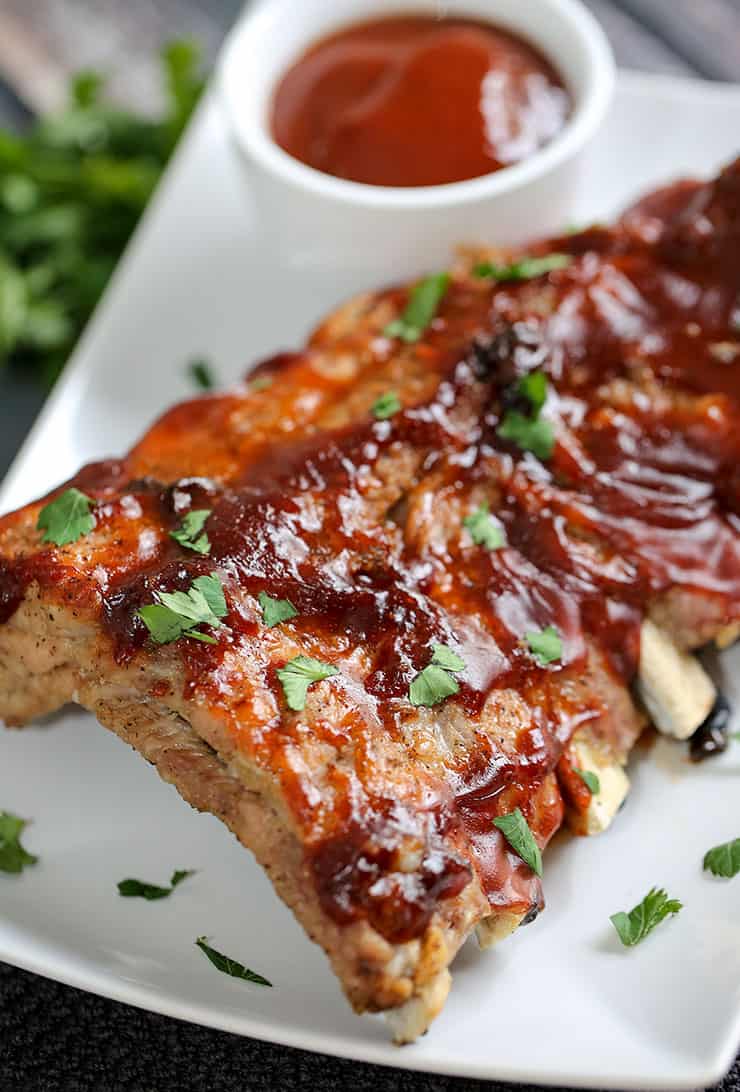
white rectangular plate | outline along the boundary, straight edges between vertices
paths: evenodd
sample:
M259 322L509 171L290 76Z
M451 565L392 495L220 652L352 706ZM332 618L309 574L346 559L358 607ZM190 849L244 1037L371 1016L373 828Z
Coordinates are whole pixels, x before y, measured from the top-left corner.
M454 965L454 986L447 1008L421 1043L400 1050L390 1045L380 1019L353 1017L320 950L308 941L253 860L214 819L197 816L141 760L87 716L73 710L43 725L0 735L0 807L35 818L26 841L41 863L20 877L0 877L0 959L122 1001L234 1032L378 1063L473 1077L606 1087L693 1088L715 1082L729 1066L740 1038L740 881L716 881L700 871L705 849L740 834L740 745L698 768L688 765L685 748L663 742L634 762L632 794L609 834L593 840L560 838L547 854L547 913L491 954L466 946ZM13 508L74 472L84 460L122 452L163 408L191 391L183 364L196 353L212 358L224 380L232 379L261 355L299 343L312 323L357 286L334 274L306 276L278 266L256 232L256 221L216 103L208 100L203 107L79 349L4 484L0 508ZM739 150L740 88L622 75L614 108L592 152L578 207L578 220L605 219L645 188L684 174L710 173ZM685 909L636 950L621 949L607 918L633 905L656 883L684 901ZM118 898L115 882L131 875L162 884L175 867L200 870L169 899L154 903ZM193 944L199 934L275 982L270 991L217 974ZM740 703L740 653L729 653L719 667L728 696Z

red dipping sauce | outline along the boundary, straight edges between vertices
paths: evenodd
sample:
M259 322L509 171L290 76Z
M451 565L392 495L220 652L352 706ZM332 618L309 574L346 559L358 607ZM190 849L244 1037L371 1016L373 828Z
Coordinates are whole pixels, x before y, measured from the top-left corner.
M541 53L519 38L488 23L462 19L438 19L432 16L401 16L355 24L316 43L291 66L279 82L273 100L271 126L275 141L296 159L327 174L362 183L407 187L451 183L484 175L530 157L564 128L572 103L558 73Z

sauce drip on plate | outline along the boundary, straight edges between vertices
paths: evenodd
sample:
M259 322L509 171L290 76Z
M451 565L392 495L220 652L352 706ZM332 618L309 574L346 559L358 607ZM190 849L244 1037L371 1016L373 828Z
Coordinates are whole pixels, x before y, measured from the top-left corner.
M450 183L481 176L528 158L561 131L570 111L570 99L558 74L544 57L520 38L485 22L406 15L356 24L318 42L294 63L280 80L274 96L271 124L276 142L294 157L319 170L341 178L375 185L408 187Z

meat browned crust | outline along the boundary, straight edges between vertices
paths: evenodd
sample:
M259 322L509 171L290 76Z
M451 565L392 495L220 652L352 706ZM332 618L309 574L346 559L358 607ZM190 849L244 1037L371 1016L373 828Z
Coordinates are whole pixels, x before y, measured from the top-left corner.
M241 388L175 406L124 459L85 467L72 483L94 500L95 529L68 546L42 546L36 526L43 499L0 519L0 717L15 726L75 700L140 752L194 807L217 815L257 857L310 936L322 945L356 1011L388 1010L399 1042L420 1034L445 1001L451 960L473 928L485 947L536 916L543 905L541 882L507 844L492 820L519 807L542 849L564 820L579 834L604 830L628 789L623 765L646 720L629 689L640 664L640 633L645 624L669 659L714 638L730 640L740 624L740 538L737 524L740 382L730 364L738 323L740 168L732 166L712 184L682 184L644 200L613 229L593 229L547 245L571 256L570 265L528 280L491 283L462 260L435 320L415 345L383 334L408 300L408 286L356 298L326 319L303 351L267 360ZM205 573L216 573L226 592L227 614L212 646L188 638L154 646L137 611L162 591L184 590ZM519 380L538 369L549 376L546 415L557 435L552 457L539 459L498 434L506 412L528 413ZM408 685L441 642L464 659L457 693L429 708L409 703ZM276 672L298 654L329 662L338 672L309 688L304 710L289 709ZM191 509L208 509L209 555L185 551L169 534ZM472 539L465 519L483 503L501 527L506 545L488 550ZM545 665L533 654L527 635L551 625L562 639L561 654ZM291 600L298 614L277 627L264 626L259 593ZM376 420L371 407L392 390L403 408L387 420ZM581 771L597 772L603 791L594 797Z

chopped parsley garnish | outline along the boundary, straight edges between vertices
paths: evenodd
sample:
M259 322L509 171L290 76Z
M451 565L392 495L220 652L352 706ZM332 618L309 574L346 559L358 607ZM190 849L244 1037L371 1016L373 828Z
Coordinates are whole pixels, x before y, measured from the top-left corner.
M387 325L383 331L386 336L398 338L409 343L418 341L435 316L440 303L447 291L449 284L449 273L443 272L429 276L418 282L412 291L407 305L402 315Z
M147 627L153 640L159 644L167 644L184 637L194 638L203 642L215 644L216 638L197 629L201 624L220 628L221 620L227 613L223 587L217 575L212 574L196 577L189 592L155 592L156 603L141 607L137 613Z
M505 538L503 530L500 525L496 523L490 513L488 504L482 502L473 513L463 519L463 524L468 530L475 544L484 546L490 550L496 550L505 545Z
M525 414L516 409L507 410L497 430L498 436L515 444L523 451L529 451L543 461L551 456L555 442L554 428L551 422L540 415L547 397L547 379L543 371L537 370L523 376L517 385L516 392L528 401L530 406L530 414Z
M211 510L192 510L184 516L181 526L169 533L172 538L185 548L206 556L210 551L210 542L207 534L203 530L205 523L211 514Z
M25 867L35 864L38 858L25 850L21 844L20 837L28 822L8 812L0 811L0 871L13 874L21 873Z
M389 418L399 412L402 408L401 403L396 393L392 391L388 391L381 395L374 403L371 409L374 416L379 420L384 420Z
M251 392L255 393L265 390L271 386L273 382L273 377L268 375L261 375L263 376L258 376L248 381L248 386Z
M298 612L294 605L288 599L277 599L270 596L264 592L259 593L258 600L263 612L263 622L268 627L273 627L296 616Z
M446 644L433 644L433 655L429 665L416 675L409 687L409 699L412 705L430 707L459 691L459 685L451 672L459 672L465 669L465 662L451 649Z
M161 899L169 896L182 881L195 874L194 870L175 870L172 875L169 887L164 887L131 878L120 881L117 885L119 895L126 897L141 897L149 901Z
M37 529L44 532L41 543L52 543L58 546L63 546L74 542L91 531L95 526L95 519L91 513L94 501L76 488L72 487L60 494L41 509L37 522Z
M500 264L485 262L478 264L473 271L477 277L493 279L500 282L528 280L568 266L573 260L570 255L555 252L541 257L525 257L507 264Z
M735 839L712 848L705 855L703 861L703 868L716 876L726 878L733 878L740 870L740 838Z
M195 943L217 969L227 975L263 986L272 987L272 983L267 979L236 961L212 948L207 942L207 938L203 936L196 939Z
M192 380L197 387L203 390L212 390L216 385L214 374L211 366L205 359L199 358L190 362L188 366L188 371Z
M547 377L542 370L537 369L522 376L518 385L518 391L530 404L533 415L538 415L545 403L547 395Z
M529 451L542 461L549 459L554 448L555 441L554 430L551 422L541 417L529 418L515 410L508 410L496 433L503 439L508 440L524 451Z
M493 820L494 825L500 830L513 850L540 878L543 873L541 852L535 840L531 830L521 810L517 807L513 812L498 817Z
M588 788L592 795L597 795L601 792L600 780L597 774L592 771L574 768L574 772L578 775Z
M632 947L641 941L661 922L668 916L677 914L682 908L682 903L678 900L669 898L664 889L652 888L642 901L629 912L619 912L611 916L610 919L623 945Z
M296 712L304 709L308 690L313 683L321 681L337 674L339 669L331 665L304 655L299 655L287 663L284 667L277 670L277 675L282 685L288 707Z
M543 666L555 661L561 659L563 650L562 641L556 628L549 624L545 629L538 631L528 631L525 635L529 648Z

